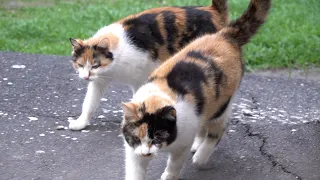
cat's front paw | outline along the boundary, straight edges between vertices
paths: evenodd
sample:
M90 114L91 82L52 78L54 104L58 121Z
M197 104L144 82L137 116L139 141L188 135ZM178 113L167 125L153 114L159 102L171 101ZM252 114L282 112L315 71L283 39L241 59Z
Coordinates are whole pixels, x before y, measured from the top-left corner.
M161 179L162 180L178 180L179 176L178 178L178 175L174 175L166 171L162 174Z
M80 130L84 129L88 124L89 126L89 119L85 118L84 118L80 116L77 120L69 120L69 129L72 130Z
M190 153L195 153L199 148L202 142L203 141L201 141L197 139L195 139L193 143L190 151L192 152Z
M207 164L207 163L209 160L210 156L204 153L201 154L198 150L193 156L192 161L193 159L193 164L199 167L203 166L203 165Z

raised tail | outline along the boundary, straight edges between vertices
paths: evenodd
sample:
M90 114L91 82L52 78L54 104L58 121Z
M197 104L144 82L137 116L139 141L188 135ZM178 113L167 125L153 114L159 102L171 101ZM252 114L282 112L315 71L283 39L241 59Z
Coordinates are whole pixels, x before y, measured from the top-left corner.
M226 38L239 45L240 47L248 43L253 36L264 23L271 5L271 0L250 0L250 3L246 11L239 18L232 22L225 28L224 28L219 32Z
M227 0L212 0L212 5L211 3L212 8L216 10L220 13L227 13L228 11Z
M225 25L229 24L229 16L228 9L227 0L212 0L212 4L211 5L212 9L214 9L218 13L221 15L217 18L220 18L220 21Z

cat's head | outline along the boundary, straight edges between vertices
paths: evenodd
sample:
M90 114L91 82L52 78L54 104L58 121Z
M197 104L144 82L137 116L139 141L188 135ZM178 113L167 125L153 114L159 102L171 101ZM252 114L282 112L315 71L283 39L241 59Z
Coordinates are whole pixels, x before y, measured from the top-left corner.
M76 39L70 38L70 41L73 48L72 55L72 60L73 66L78 73L79 73L79 77L82 79L89 80L94 80L99 77L104 70L112 63L113 59L113 54L109 49L109 39L107 38L101 38L97 40L83 41L79 39Z
M156 96L151 96L144 101L140 103L129 102L127 103L122 103L122 106L124 114L124 119L122 123L122 132L124 137L127 144L133 148L135 153L142 156L151 156L157 153L159 149L164 148L168 146L173 143L176 138L177 134L176 118L176 111L174 107L166 100Z

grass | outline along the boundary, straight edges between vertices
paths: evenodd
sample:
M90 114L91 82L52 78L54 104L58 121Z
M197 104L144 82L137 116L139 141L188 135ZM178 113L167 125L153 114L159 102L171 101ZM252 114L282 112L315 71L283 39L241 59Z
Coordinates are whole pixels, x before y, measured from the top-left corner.
M84 0L21 0L17 1L9 0L2 0L0 3L0 51L9 51L44 54L70 55L71 49L68 39L69 37L82 38L87 38L91 36L100 28L130 14L136 13L153 7L170 6L197 5L206 5L210 4L211 0L186 0L182 1L172 0L95 0L88 1ZM248 64L249 69L256 68L280 68L285 67L296 68L303 68L313 65L320 67L320 25L319 21L320 13L320 0L273 0L273 6L267 22L260 31L258 35L245 48L245 58ZM229 9L232 19L238 17L246 8L249 0L229 0Z

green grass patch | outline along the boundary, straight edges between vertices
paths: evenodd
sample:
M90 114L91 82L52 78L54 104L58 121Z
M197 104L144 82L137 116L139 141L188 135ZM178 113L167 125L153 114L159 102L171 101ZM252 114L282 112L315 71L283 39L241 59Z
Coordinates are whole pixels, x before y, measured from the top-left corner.
M0 51L9 51L44 54L70 55L71 49L68 39L70 37L81 38L85 39L91 36L100 28L128 15L136 13L153 7L170 6L199 5L206 5L210 4L211 0L186 0L182 1L172 0L95 0L88 1L84 0L22 0L18 1L10 0L3 0L0 4ZM320 0L273 0L273 4L271 12L266 23L250 44L245 47L245 58L248 63L248 68L267 68L298 67L303 68L312 65L320 66L320 25L319 21L320 13ZM229 0L229 9L232 19L236 18L244 11L248 4L249 0Z

